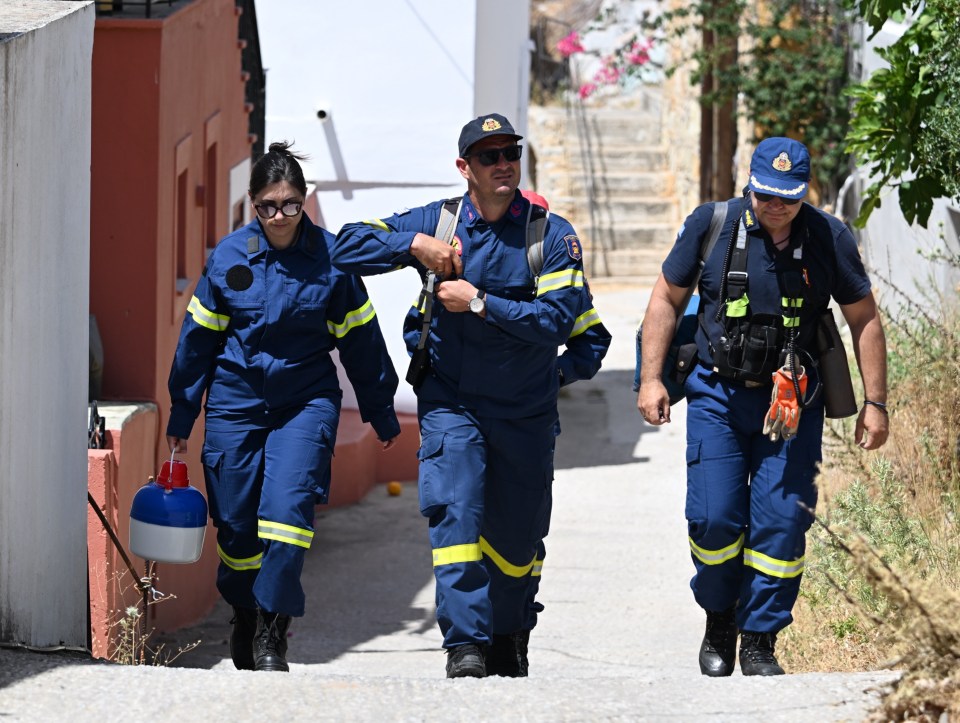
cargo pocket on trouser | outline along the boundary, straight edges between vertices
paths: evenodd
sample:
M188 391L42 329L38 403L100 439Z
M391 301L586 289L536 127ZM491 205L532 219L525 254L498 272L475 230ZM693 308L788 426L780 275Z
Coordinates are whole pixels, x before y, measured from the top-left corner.
M688 522L688 531L691 537L696 539L700 530L706 526L707 507L705 483L703 467L701 463L701 444L698 440L694 442L688 442L686 450L687 484L685 507L685 516Z
M217 527L229 520L230 514L229 504L230 496L229 491L225 490L222 479L224 455L223 451L204 444L201 454L201 459L204 469L204 476L210 516Z
M336 430L325 423L320 423L318 433L319 442L317 452L317 458L307 471L305 478L305 484L314 496L316 504L324 504L328 502L331 479L331 464L336 442Z
M426 517L432 517L445 507L455 502L455 481L450 471L444 469L443 458L443 450L446 434L442 432L435 432L423 436L418 454L419 465L418 484L419 503L421 514Z

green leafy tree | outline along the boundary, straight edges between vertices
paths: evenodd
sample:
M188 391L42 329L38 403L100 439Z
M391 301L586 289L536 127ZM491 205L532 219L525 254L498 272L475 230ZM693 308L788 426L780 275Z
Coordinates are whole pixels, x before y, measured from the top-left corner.
M835 200L838 187L849 171L849 154L841 143L849 128L849 102L844 92L850 83L848 67L850 27L850 14L839 0L770 0L761 4L744 0L698 0L648 20L648 30L669 41L693 29L711 34L716 42L710 47L699 48L681 62L693 62L692 82L698 84L708 71L717 79L716 91L701 95L700 104L717 106L739 97L744 114L755 123L759 136L790 136L805 142L814 157L814 182L825 200ZM743 34L752 39L730 64L727 48Z
M856 225L862 228L873 211L880 206L885 188L898 188L900 208L908 222L926 226L935 200L939 198L960 199L960 47L960 3L956 0L849 0L876 34L887 19L909 17L912 21L900 39L877 52L889 65L849 91L854 100L853 115L847 141L849 150L868 166L874 180L866 190Z

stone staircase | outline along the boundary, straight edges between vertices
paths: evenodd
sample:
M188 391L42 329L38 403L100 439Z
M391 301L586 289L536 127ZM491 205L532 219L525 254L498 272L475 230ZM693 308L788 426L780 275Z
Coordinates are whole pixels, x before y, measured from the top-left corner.
M585 268L590 277L632 277L641 283L652 284L658 275L661 262L672 245L681 220L679 204L661 132L660 89L646 87L615 107L586 107L573 104L569 107L530 106L529 111L529 144L532 150L530 168L536 190L549 201L552 211L570 220L585 246Z

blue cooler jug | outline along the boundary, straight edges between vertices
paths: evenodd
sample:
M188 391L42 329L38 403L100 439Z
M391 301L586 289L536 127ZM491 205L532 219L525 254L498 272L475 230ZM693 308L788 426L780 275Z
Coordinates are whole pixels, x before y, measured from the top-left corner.
M201 554L207 521L207 504L201 492L189 484L186 463L172 459L164 462L157 480L149 482L138 490L133 501L130 514L130 548L133 553L146 560L183 564L196 562Z

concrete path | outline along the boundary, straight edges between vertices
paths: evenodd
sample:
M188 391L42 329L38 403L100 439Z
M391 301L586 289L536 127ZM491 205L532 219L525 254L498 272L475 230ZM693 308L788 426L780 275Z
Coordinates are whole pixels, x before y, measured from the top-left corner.
M234 671L227 648L229 609L220 604L203 624L165 639L168 651L198 638L203 643L168 667L120 667L64 655L45 655L0 649L0 719L17 721L244 720L483 721L859 721L876 701L879 689L895 677L890 673L789 675L777 678L706 679L699 675L696 658L704 621L687 586L691 572L684 521L684 408L675 409L673 424L657 429L642 424L631 389L634 333L649 292L622 282L592 283L597 308L615 338L606 365L594 381L576 385L563 394L552 522L540 598L546 608L530 641L530 678L447 681L434 617L432 568L425 521L418 515L415 483L407 483L398 498L379 487L358 505L323 513L306 565L307 615L291 627L289 676Z

